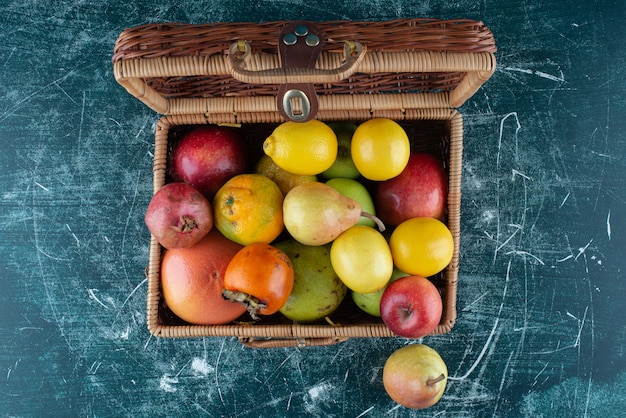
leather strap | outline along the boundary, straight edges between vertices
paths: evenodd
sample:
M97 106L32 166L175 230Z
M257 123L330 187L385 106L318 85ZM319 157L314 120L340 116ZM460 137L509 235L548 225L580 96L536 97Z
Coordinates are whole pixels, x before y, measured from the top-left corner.
M310 69L315 67L318 58L322 50L322 35L317 25L311 22L295 21L284 26L280 33L278 41L278 49L280 61L282 68L297 68ZM314 118L318 110L318 102L313 83L287 83L280 86L277 95L277 107L280 114L287 119L298 122L304 122Z

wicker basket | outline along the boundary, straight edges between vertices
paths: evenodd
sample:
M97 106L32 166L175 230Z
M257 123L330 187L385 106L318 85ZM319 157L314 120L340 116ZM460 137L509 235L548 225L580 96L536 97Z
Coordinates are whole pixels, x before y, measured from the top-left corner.
M413 151L421 150L437 154L445 161L449 177L448 212L446 222L454 237L454 258L443 272L431 278L441 292L445 311L435 334L451 331L456 319L456 297L459 249L463 124L461 114L454 109L474 94L495 70L495 44L491 32L480 22L464 20L400 19L386 22L354 22L344 21L316 22L223 23L200 25L178 24L152 24L126 30L118 37L113 58L115 77L128 91L162 116L157 125L154 167L154 192L168 181L167 166L169 146L184 131L194 125L211 124L240 124L252 150L259 150L264 137L287 118L277 98L284 92L284 85L311 87L316 105L309 116L322 120L360 122L376 117L386 117L398 121L409 134ZM393 335L383 322L360 311L348 297L328 321L305 325L292 323L279 314L263 317L259 322L208 326L190 325L176 318L163 304L160 289L160 265L162 249L152 236L148 274L147 325L152 335L166 337L237 336L243 344L255 347L309 346L332 344L356 337L388 337ZM287 68L277 52L284 29L298 24L314 27L321 39L317 60L306 68Z

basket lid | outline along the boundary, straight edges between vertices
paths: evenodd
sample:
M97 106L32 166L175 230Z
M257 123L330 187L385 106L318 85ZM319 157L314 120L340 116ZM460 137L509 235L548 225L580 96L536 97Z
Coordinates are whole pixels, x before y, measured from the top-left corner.
M116 80L132 94L158 113L170 115L183 114L227 115L226 119L237 122L262 119L264 114L280 115L296 120L308 112L312 118L317 110L336 113L361 111L372 113L384 109L402 113L408 109L449 108L459 107L480 88L495 70L495 44L492 33L482 22L466 20L399 19L379 22L330 21L326 22L292 22L187 24L173 23L143 25L123 31L117 40L112 61ZM307 44L315 48L310 57L295 57L284 45ZM307 107L309 98L314 108Z

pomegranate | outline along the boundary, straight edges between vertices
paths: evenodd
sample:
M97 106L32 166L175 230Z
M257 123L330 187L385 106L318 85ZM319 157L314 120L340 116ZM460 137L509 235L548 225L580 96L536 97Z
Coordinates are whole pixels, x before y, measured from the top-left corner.
M167 249L176 248L184 248L192 246L201 240L213 227L212 207L209 201L198 191L190 185L182 182L173 182L165 185L153 196L148 206L145 216L145 222L147 227L161 245Z

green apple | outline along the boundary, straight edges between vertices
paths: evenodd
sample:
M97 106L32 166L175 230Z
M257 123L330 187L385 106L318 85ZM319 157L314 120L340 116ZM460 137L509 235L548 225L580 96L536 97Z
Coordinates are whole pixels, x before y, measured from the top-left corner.
M327 181L325 184L331 187L344 196L352 199L356 201L361 205L362 211L371 215L376 215L373 200L367 189L360 183L354 179L344 178L334 178ZM374 227L375 225L374 220L362 216L357 224L367 226Z
M347 288L339 278L332 267L330 259L330 249L329 245L313 246L308 246L300 243L294 239L288 239L273 245L284 252L292 262L294 270L294 284L292 292L280 311L286 318L299 323L310 323L330 315L342 302L347 292Z
M353 161L351 155L351 144L352 136L357 127L355 124L345 123L330 123L329 126L335 133L337 137L338 145L337 157L333 165L321 174L327 179L334 178L356 178L360 176L360 174Z
M402 347L390 355L383 368L383 385L389 396L396 402L408 408L419 409L427 408L437 403L443 395L446 387L448 376L447 366L437 351L423 344L413 344Z
M384 291L390 283L402 277L409 276L395 267L394 267L391 278L386 286L382 289L376 292L368 293L360 293L351 291L351 296L355 304L363 311L373 316L379 317L381 316L380 309L380 301Z

